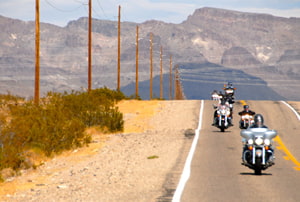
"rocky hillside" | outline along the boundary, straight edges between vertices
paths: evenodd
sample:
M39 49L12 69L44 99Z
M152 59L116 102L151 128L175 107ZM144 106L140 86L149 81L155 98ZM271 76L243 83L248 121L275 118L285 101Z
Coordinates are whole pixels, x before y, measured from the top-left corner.
M163 46L163 71L165 75L164 84L168 90L168 78L170 63L170 55L172 55L172 67L178 64L185 95L189 99L201 99L216 87L222 86L224 82L231 81L247 95L256 93L254 97L246 97L252 99L277 99L300 100L298 92L300 85L300 18L285 18L264 14L247 13L213 8L202 8L197 10L180 24L165 23L160 21L148 21L138 24L130 22L121 22L121 86L128 94L134 94L136 51L135 43L136 35L136 26L139 25L139 79L141 83L139 91L144 99L148 98L149 87L150 43L150 33L154 33L153 42L153 74L158 78L160 71L160 47ZM88 23L87 18L81 18L75 21L71 21L66 27L60 27L49 24L41 23L40 61L41 65L41 90L42 96L48 91L58 91L79 90L87 87L87 37ZM0 16L0 27L2 31L0 35L0 93L9 92L27 97L33 96L35 60L35 23L21 21ZM117 83L117 22L93 19L93 57L93 88L106 86L115 90ZM159 79L154 79L154 91L158 91ZM250 87L263 83L263 87L256 88L254 92ZM197 93L194 89L201 84L202 91ZM217 77L219 82L214 82L215 86L210 85ZM206 67L217 66L218 70ZM193 79L186 75L195 74ZM168 93L164 96L168 100ZM245 99L241 94L241 99Z

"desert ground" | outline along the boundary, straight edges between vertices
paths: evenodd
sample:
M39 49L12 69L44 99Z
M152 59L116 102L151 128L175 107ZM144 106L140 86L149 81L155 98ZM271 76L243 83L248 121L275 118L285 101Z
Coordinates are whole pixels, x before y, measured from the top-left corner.
M44 160L37 169L22 171L19 176L10 177L0 185L0 196L2 201L148 201L165 201L170 199L177 185L194 135L194 131L197 127L199 114L200 102L195 100L185 101L139 101L132 100L119 102L118 107L125 117L124 132L115 134L102 134L95 129L90 129L89 132L93 134L93 141L89 146L66 152L51 159Z

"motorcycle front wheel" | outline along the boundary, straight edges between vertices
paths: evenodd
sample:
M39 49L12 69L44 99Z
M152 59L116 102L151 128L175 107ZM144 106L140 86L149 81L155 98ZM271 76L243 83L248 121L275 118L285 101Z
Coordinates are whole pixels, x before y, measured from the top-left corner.
M261 166L261 158L257 158L256 161L256 166L254 170L255 171L255 175L261 175L262 171Z

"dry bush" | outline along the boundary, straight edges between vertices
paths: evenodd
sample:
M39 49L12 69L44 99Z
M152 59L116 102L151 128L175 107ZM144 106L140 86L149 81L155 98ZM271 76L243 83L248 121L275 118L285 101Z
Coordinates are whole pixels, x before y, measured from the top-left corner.
M87 144L91 142L91 136L85 132L85 128L96 126L108 132L122 131L124 123L123 116L115 105L118 101L127 98L120 92L110 90L106 88L101 88L88 92L54 93L50 92L45 98L42 98L40 104L36 105L33 101L23 102L20 104L18 97L9 96L4 100L7 113L10 117L8 120L7 116L0 116L0 170L7 168L11 168L16 171L21 168L33 167L26 158L28 151L36 150L41 151L44 155L48 156L59 153L65 150L73 149Z

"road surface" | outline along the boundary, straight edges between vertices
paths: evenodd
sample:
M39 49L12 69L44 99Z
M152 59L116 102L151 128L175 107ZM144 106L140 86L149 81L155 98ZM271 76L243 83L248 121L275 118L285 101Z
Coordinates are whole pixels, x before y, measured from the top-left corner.
M202 127L197 145L191 165L191 174L186 184L181 197L181 202L218 201L300 201L300 172L299 167L293 161L289 160L290 156L287 155L278 141L275 141L275 152L276 158L275 165L262 172L261 176L254 175L254 171L246 167L241 165L242 146L240 132L238 125L239 117L237 113L242 110L242 103L236 102L234 108L234 126L228 129L223 133L216 127L211 126L213 115L213 101L205 101L204 105L203 120ZM281 102L273 101L246 101L252 110L263 115L265 119L265 124L271 129L277 130L281 141L294 158L300 160L300 122L292 111Z

